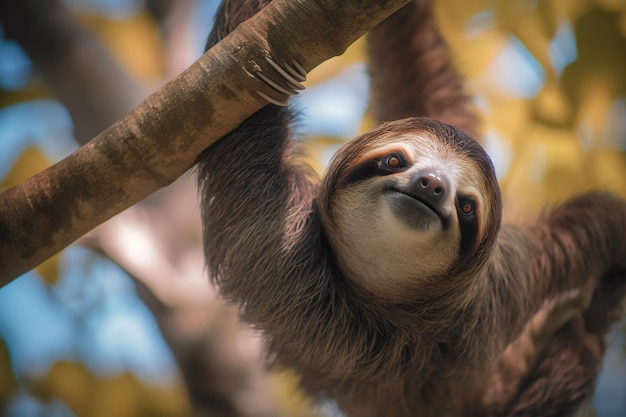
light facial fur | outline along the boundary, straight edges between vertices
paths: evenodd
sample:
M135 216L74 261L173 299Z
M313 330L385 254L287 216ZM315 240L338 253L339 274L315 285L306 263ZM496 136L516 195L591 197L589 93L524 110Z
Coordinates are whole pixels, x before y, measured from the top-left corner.
M381 135L357 155L350 155L354 160L348 168L336 166L343 163L342 152L349 154L350 150L341 150L331 164L329 172L343 168L341 177L336 180L339 184L355 169L371 160L376 160L399 152L406 157L407 170L383 176L375 176L359 182L336 187L332 198L334 208L331 215L324 217L324 225L341 269L372 293L395 302L402 302L415 297L420 285L430 285L445 274L458 261L461 230L458 223L457 194L471 195L477 204L476 214L480 220L477 240L481 239L484 228L480 223L490 221L484 214L488 213L483 174L471 158L461 155L450 145L442 144L436 136L429 134L386 132L383 126ZM410 180L421 173L429 173L446 179L445 201L441 203L442 213L448 221L444 223L438 216L418 201L399 193L390 193L386 190L391 186L406 189ZM393 211L396 205L416 205L410 219Z

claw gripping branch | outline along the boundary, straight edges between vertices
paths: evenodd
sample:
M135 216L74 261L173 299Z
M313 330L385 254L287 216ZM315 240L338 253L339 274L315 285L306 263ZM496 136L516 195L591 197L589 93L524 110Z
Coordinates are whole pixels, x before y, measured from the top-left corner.
M287 105L287 101L290 96L298 95L299 90L306 88L300 83L306 80L306 70L294 58L290 64L284 63L282 66L266 55L265 59L274 70L272 76L274 79L258 70L255 75L274 90L272 91L276 93L282 98L276 98L271 96L260 90L257 90L257 94L272 104L283 107Z

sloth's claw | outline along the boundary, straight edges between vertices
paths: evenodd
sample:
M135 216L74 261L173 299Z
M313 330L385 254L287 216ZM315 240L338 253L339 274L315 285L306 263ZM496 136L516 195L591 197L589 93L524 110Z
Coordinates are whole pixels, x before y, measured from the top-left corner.
M276 99L271 97L259 90L256 90L257 94L270 103L279 106L284 107L288 104L286 100L282 101L280 101Z
M274 81L260 72L258 72L255 74L267 84L279 92L285 94L289 96L293 96L299 93L293 89L291 90L284 88Z
M299 77L297 78L301 81L305 81L306 79L307 73L306 71L300 64L297 60L293 59L292 63L295 68L295 69L290 68L292 67L287 66L287 69L289 69L291 73L291 71L297 71L296 73Z
M279 77L271 78L258 70L255 75L274 90L280 96L287 96L285 99L273 97L257 89L257 94L270 103L280 106L286 106L288 97L298 95L298 90L303 90L305 87L300 83L306 80L306 71L296 60L292 60L292 65L286 64L281 66L275 62L272 58L266 56L265 59L280 77L280 84L274 80Z
M288 81L295 90L302 90L305 88L298 80L288 73L269 57L266 56L265 59L278 73L284 77L284 79ZM301 78L300 74L296 72L289 65L285 64L285 68L292 74L294 74L300 78ZM304 81L305 77L299 81Z

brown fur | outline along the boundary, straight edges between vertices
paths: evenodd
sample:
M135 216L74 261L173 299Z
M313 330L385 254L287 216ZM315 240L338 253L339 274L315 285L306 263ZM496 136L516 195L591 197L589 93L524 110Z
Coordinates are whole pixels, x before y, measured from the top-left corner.
M469 97L464 93L462 82L451 62L449 51L437 28L431 0L414 0L373 29L368 36L369 70L372 77L372 105L374 113L380 122L385 122L413 116L427 116L457 127L473 137L478 137L478 119Z
M573 199L532 224L521 227L506 225L501 228L501 200L492 165L481 147L462 131L432 120L416 118L391 122L351 142L338 153L322 186L312 171L301 163L296 145L290 141L290 110L269 105L248 119L239 128L205 151L199 160L206 257L210 272L225 296L241 306L243 317L265 333L270 356L277 366L296 369L308 394L334 399L348 416L416 416L527 415L554 407L542 415L566 415L590 393L603 347L601 341L617 302L606 305L602 289L608 281L620 289L619 278L626 268L626 203L608 194L594 193ZM471 174L481 178L481 199L486 207L480 218L481 233L476 244L462 250L447 274L433 278L407 301L392 303L364 290L340 269L327 239L333 222L334 198L341 189L342 172L367 151L376 147L382 135L400 136L408 133L432 135L440 145L474 162ZM459 110L470 129L475 127L454 75L446 76L430 85L423 80L435 77L404 61L415 51L403 49L412 33L402 24L397 33L384 28L372 32L372 66L385 57L379 49L386 41L395 42L396 66L413 68L414 74L390 73L381 65L372 73L375 85L407 89L414 78L427 89L401 97L401 106L414 114L429 115L460 104ZM526 355L524 340L539 344L526 325L552 300L569 291L597 291L585 313L571 313L574 318L552 337L544 336L544 346L524 360L529 369L516 376L506 398L484 400L496 373L513 371L503 354L508 346L521 346L517 354ZM210 42L215 42L264 5L265 1L227 0L220 10ZM419 1L395 15L407 22L431 22L419 14L431 12ZM385 87L378 87L380 97L391 108L397 94L380 94ZM381 117L405 116L401 110L391 110ZM448 83L454 84L450 94L446 93Z

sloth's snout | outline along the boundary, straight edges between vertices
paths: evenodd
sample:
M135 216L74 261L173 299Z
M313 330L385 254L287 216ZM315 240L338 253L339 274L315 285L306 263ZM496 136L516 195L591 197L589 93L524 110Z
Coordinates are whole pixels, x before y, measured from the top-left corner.
M423 200L435 208L440 210L448 195L450 188L450 183L446 176L435 171L426 170L415 174L409 185L410 193Z

